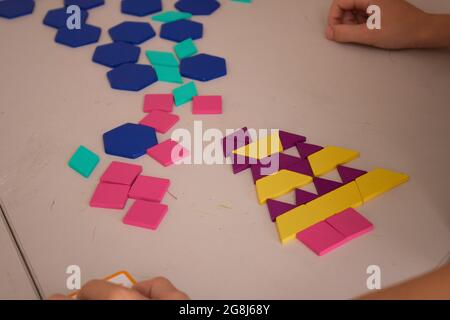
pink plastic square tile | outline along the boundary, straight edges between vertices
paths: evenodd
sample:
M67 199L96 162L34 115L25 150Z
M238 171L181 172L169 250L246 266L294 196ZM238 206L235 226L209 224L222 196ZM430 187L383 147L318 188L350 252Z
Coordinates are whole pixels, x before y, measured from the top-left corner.
M132 186L129 192L129 197L134 199L151 201L156 202L161 202L168 189L170 185L170 180L166 179L147 176L142 175L137 178L135 182Z
M91 207L105 208L114 209L124 209L125 205L128 198L128 192L130 187L126 185L114 184L100 182L97 186L95 191L91 199L90 204Z
M173 96L172 94L146 94L144 100L144 106L143 111L146 112L150 112L154 110L158 110L168 112L172 112L174 103Z
M102 182L120 184L127 185L131 185L139 174L142 172L142 166L115 161L112 161L101 177L100 179Z
M349 208L340 213L335 215L331 217L326 220L329 224L345 236L350 240L360 236L373 230L373 224L369 221L363 216L355 210L351 208Z
M158 203L154 203L141 200L136 200L127 213L124 217L123 220L124 223L130 225L149 229L156 230L165 216L168 210L167 205L162 204Z
M190 156L190 152L186 149L180 144L170 139L169 139L147 150L147 154L154 159L164 166L168 166L173 164L185 158Z
M179 116L174 114L158 110L150 112L147 116L142 119L139 123L146 126L153 127L157 132L161 133L165 133L173 127L179 120Z
M222 97L220 96L195 96L193 99L193 106L192 113L195 114L222 114Z
M346 238L325 221L322 221L302 231L297 234L297 239L302 242L314 252L318 255L321 256L325 254L338 247L346 242Z

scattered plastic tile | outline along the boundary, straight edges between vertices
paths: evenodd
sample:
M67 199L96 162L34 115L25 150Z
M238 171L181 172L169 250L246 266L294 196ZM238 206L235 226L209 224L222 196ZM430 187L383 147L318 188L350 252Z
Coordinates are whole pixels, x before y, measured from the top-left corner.
M183 76L191 79L205 82L225 76L227 73L226 61L223 58L206 54L200 54L183 59L180 64L180 71Z
M142 166L138 165L132 164L116 161L112 161L99 180L102 182L109 183L126 185L131 186L135 180L138 175L142 173Z
M246 157L253 158L259 160L263 159L273 154L282 152L283 150L281 143L279 139L278 131L275 132L261 138L256 141L232 151L234 153Z
M371 171L366 174L359 177L355 180L358 188L362 197L364 201L368 201L394 188L399 185L408 181L409 179L408 175L380 168L378 168Z
M306 137L298 135L283 131L279 131L280 140L283 146L283 149L287 150L288 149L292 147L296 146L297 143L301 143L306 141Z
M193 99L193 104L192 113L195 114L222 114L222 97L220 96L195 96Z
M337 170L344 184L355 180L359 177L367 173L367 171L352 168L344 166L339 165L338 167L337 165Z
M8 19L12 19L27 15L32 14L36 3L32 0L4 0L0 2L0 17L6 18Z
M298 157L282 153L278 153L271 156L274 159L271 161L278 161L278 167L281 169L286 169L290 168L294 165L303 161L304 160ZM278 157L279 158L274 158L274 157ZM283 144L283 148L284 150L284 146Z
M339 232L345 236L349 241L373 230L373 224L355 210L350 208L327 219L326 222L328 223Z
M164 196L167 192L169 188L170 184L170 180L161 178L139 175L136 180L132 186L129 192L129 197L133 199L139 200L143 200L153 202L161 202Z
M59 28L55 38L55 42L74 48L83 46L98 42L101 34L101 29L95 26L86 24L80 29L76 29L70 30L65 27Z
M193 98L194 97L198 95L197 89L195 84L194 82L190 82L174 89L172 93L173 93L175 104L177 106L179 106L188 102L192 100Z
M123 219L123 223L129 225L153 230L157 229L165 216L168 210L167 205L139 200L136 200L131 207Z
M87 178L89 177L97 165L100 159L98 155L83 146L79 146L75 152L72 156L68 163L69 167L70 167L84 177Z
M90 201L90 206L92 207L114 209L123 209L125 206L128 198L128 194L130 187L126 185L117 184L113 184L100 182L97 186L95 191Z
M253 0L231 0L234 2L244 3L249 4L253 2Z
M175 57L173 53L169 52L156 51L152 51L148 50L150 51L146 51L146 55L149 61L152 65L166 66L173 67L178 67L179 65L178 61Z
M181 60L185 58L190 57L194 55L198 52L198 50L194 42L191 38L189 38L175 45L174 48L175 53L180 60Z
M345 237L326 222L323 221L312 226L307 229L302 231L297 234L297 239L303 243L315 253L319 256L321 256L335 249L343 244L347 241Z
M154 67L158 80L163 82L174 83L180 84L184 82L179 71L179 67L171 67L156 65L152 66Z
M147 113L152 111L157 110L168 112L172 112L173 110L173 103L174 103L172 94L146 94L144 100L144 106L143 111Z
M277 217L276 221L276 225L280 240L282 244L286 244L290 241L295 239L297 233L321 221L320 217L317 217L313 210L312 210L305 205L301 205Z
M267 199L267 204L272 222L275 222L277 217L284 213L293 209L297 206L292 204L282 202L277 200Z
M162 4L161 0L122 0L121 5L121 11L122 13L141 17L145 16L162 11Z
M325 174L330 171L336 169L337 165L341 165L351 161L358 157L359 157L359 152L349 149L341 147L332 146L328 146L323 149L307 157L315 176L319 176Z
M295 191L296 205L298 206L306 204L315 199L319 196L318 195L301 189L296 189Z
M313 154L323 149L323 147L316 145L305 143L297 143L296 146L299 153L301 157L305 159L312 154Z
M285 154L281 153L275 153L269 157L259 160L257 164L251 166L252 175L255 184L257 180L258 180L268 175L270 175L278 171L284 169L288 169L292 165L299 161L303 161L300 158Z
M326 194L344 185L342 183L326 179L314 177L313 180L314 184L319 196Z
M184 12L181 12L173 10L174 11L166 11L156 15L154 15L150 18L154 21L156 21L165 23L186 19L190 19L192 16L192 14Z
M286 168L287 169L292 171L310 176L313 176L313 173L308 160L306 159L301 159L301 160L293 164Z
M148 148L150 148L158 143L156 135L155 129L147 126L129 123L126 123L103 134L103 138L105 153L111 155L134 159L139 157L145 154Z
M185 158L190 156L190 152L186 149L180 144L170 139L169 139L147 150L147 154L161 164L166 167L175 163Z
M140 44L154 37L156 34L153 28L149 23L145 22L135 22L127 21L119 24L109 29L109 34L114 42L125 42L133 44Z
M135 63L138 61L140 53L140 48L128 43L118 42L102 45L97 47L92 58L94 62L95 62L108 67L114 68L126 63Z
M107 74L107 76L111 86L111 88L119 90L135 91L139 91L151 85L158 81L157 76L155 70L151 66L147 65L135 64L131 64L127 63L120 66L111 70Z
M224 157L228 157L234 150L239 148L251 142L251 138L248 133L247 131L247 127L243 127L243 128L236 130L235 132L228 135L222 139L222 142Z
M164 39L177 42L181 42L185 40L190 38L194 41L203 37L203 24L189 20L184 19L182 20L178 20L173 22L165 23L161 26L160 37Z
M220 7L220 3L215 0L180 0L175 4L175 8L183 12L187 12L193 15L210 15L216 11Z
M179 120L179 116L174 114L158 110L152 111L139 122L140 124L155 128L156 131L163 134L170 130Z
M66 27L67 23L67 19L72 15L67 13L67 8L62 8L50 10L49 10L43 20L44 25L58 29L61 28ZM85 10L81 10L81 14L80 19L82 25L84 25L89 15L87 11Z
M66 8L67 7L73 5L79 6L82 9L87 10L95 8L101 6L105 4L105 1L103 0L64 0L64 4Z

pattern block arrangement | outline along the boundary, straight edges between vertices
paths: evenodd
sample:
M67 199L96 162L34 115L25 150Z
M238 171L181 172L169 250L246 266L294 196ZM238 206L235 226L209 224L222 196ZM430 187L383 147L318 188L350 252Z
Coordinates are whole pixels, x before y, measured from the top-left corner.
M359 153L352 150L339 147L332 146L328 146L323 149L312 154L307 157L309 161L312 169L315 176L319 176L327 173L332 170L336 169L337 165L341 165L351 161L359 157Z
M88 178L91 174L99 162L99 156L83 146L80 146L73 155L69 161L68 164L71 168L83 176L83 177Z
M242 156L259 160L263 159L273 154L278 153L284 151L280 140L278 131L262 138L256 141L241 147L233 151L234 154Z

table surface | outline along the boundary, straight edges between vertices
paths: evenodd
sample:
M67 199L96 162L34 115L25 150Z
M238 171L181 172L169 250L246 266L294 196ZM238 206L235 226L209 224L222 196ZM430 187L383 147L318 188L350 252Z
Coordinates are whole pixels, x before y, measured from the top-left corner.
M375 231L323 257L318 257L296 241L285 246L279 243L275 226L270 221L266 207L258 205L250 172L233 175L228 165L186 165L164 168L146 156L130 162L144 165L144 174L169 178L173 181L170 191L175 197L165 196L170 211L157 232L125 226L121 221L125 212L90 208L88 202L101 174L114 157L104 154L101 137L104 132L125 122L136 122L142 118L143 94L171 92L173 85L160 83L137 93L110 90L106 77L107 68L90 62L95 45L72 50L53 42L56 31L41 24L46 11L60 6L62 1L38 1L33 15L10 21L0 20L0 198L22 244L43 295L66 291L66 267L73 264L81 266L82 282L126 269L139 280L163 274L194 298L254 298L273 299L328 298L348 299L366 291L366 268L370 265L381 266L383 287L435 268L450 251L450 176L447 169L449 153L450 52L446 50L414 50L394 52L328 42L323 36L329 1L257 1L250 5L222 1L222 8L210 17L194 17L205 25L204 38L196 42L200 51L226 57L229 76L207 83L197 83L200 94L219 94L224 96L224 114L220 116L193 116L189 104L175 109L182 119L175 127L193 130L194 120L202 120L203 128L275 128L306 135L311 143L343 146L360 151L362 156L351 164L364 170L381 167L409 173L410 182L361 207L359 211L374 223ZM101 43L109 43L108 28L124 20L149 20L121 15L118 1L108 1L108 5L90 11L89 23L103 28ZM87 181L67 167L68 158L81 143L101 155L101 163ZM438 0L414 1L423 8L437 12L450 12L450 2ZM155 38L140 46L145 49L170 50L173 43ZM17 296L32 297L27 287ZM164 1L166 8L172 7L174 1ZM9 254L2 245L2 259Z

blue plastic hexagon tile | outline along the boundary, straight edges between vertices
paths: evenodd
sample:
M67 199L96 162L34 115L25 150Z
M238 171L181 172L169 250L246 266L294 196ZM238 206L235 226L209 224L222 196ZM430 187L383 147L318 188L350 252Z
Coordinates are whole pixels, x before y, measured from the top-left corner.
M64 0L64 4L66 7L72 5L76 5L80 7L82 9L86 10L101 6L105 4L105 1L103 0Z
M0 17L11 19L19 17L30 14L34 11L35 4L34 0L5 0L0 2Z
M43 21L44 25L46 25L57 29L62 28L66 26L67 20L70 16L71 14L66 13L66 8L61 8L57 9L49 10L46 15ZM86 10L81 10L81 21L82 25L84 25L87 19L89 14Z
M108 44L102 45L97 47L92 58L94 62L110 67L114 68L126 63L135 63L138 61L141 49L138 47L131 44L120 42L116 42Z
M154 37L156 34L153 28L149 23L145 22L135 22L127 21L119 24L109 29L110 36L114 42L125 42L133 44L140 44Z
M121 9L122 13L141 17L149 15L158 12L162 11L162 4L161 0L122 0L121 5Z
M182 76L192 79L200 81L209 81L226 75L227 73L226 62L223 58L206 54L199 54L192 57L186 58L181 61L180 65L180 69Z
M80 29L76 29L70 30L65 27L59 28L55 38L55 42L74 48L80 47L86 45L98 42L101 33L101 29L95 26L84 24Z
M177 21L166 23L161 26L160 37L164 39L173 41L180 42L189 38L193 40L202 38L203 34L203 24L193 21L184 19Z
M103 138L105 153L111 155L133 159L137 158L145 154L147 150L157 144L158 144L155 129L151 127L143 125L128 123L126 123L103 134Z
M210 15L214 12L220 7L220 3L215 0L179 0L174 6L180 11L190 13L193 15Z
M133 64L127 63L129 64L124 64L108 72L107 75L109 81L112 88L117 90L138 91L154 83L158 80L155 70L149 65Z

